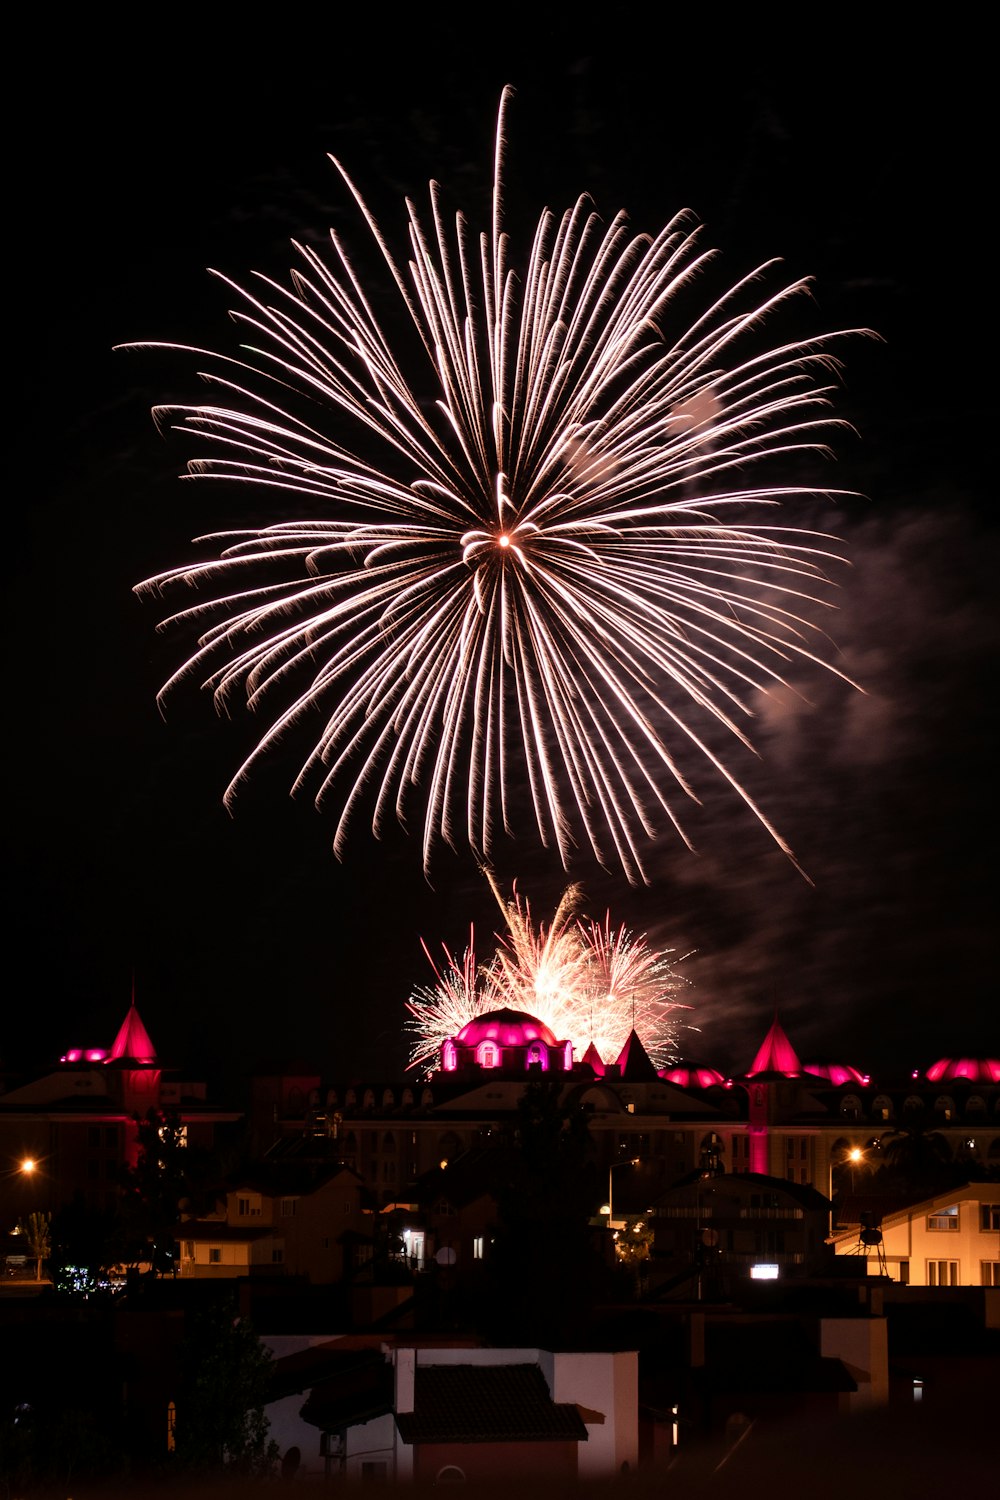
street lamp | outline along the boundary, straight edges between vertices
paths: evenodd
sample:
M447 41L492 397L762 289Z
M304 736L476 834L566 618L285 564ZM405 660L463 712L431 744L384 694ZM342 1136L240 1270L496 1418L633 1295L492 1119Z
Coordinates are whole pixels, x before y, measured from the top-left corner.
M640 1158L636 1157L628 1160L612 1163L608 1170L608 1199L607 1204L601 1206L601 1214L607 1213L609 1227L612 1227L613 1215L613 1172L618 1169L639 1164Z

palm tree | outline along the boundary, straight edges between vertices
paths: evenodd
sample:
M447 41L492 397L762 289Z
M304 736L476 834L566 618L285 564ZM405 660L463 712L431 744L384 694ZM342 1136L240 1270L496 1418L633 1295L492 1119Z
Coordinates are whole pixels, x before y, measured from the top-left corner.
M50 1231L51 1217L49 1213L32 1212L18 1223L18 1232L24 1236L30 1252L36 1263L36 1281L41 1281L42 1261L49 1256L51 1245Z
M945 1137L937 1130L925 1112L915 1113L904 1117L899 1126L882 1136L881 1143L887 1167L909 1186L934 1190L948 1185L955 1177L951 1152Z

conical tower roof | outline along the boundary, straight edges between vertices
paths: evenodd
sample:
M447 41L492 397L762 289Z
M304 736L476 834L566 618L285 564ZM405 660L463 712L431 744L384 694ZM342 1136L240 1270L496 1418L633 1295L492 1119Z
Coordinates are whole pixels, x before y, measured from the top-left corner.
M133 1001L112 1046L108 1061L127 1059L142 1063L151 1063L156 1061L156 1053L150 1038Z
M658 1074L634 1028L630 1033L617 1060L617 1066L622 1080L632 1082L658 1081Z
M787 1076L796 1076L802 1073L802 1066L800 1061L776 1016L758 1051L747 1076L752 1078L760 1074L775 1073Z
M605 1064L592 1040L580 1061L591 1066L597 1076L603 1076L605 1072Z

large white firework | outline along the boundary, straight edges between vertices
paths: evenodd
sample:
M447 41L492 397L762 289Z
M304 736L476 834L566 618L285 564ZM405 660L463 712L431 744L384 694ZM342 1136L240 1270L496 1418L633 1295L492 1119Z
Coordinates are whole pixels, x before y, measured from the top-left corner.
M677 753L683 745L705 757L791 852L716 751L713 723L743 742L755 692L781 682L792 663L817 660L815 610L835 548L828 538L776 522L773 509L814 493L771 477L797 450L823 448L829 417L830 336L757 349L756 325L806 287L800 280L760 297L761 266L689 319L683 310L712 252L700 248L698 224L685 211L654 236L634 233L621 213L605 224L583 196L560 217L544 211L518 274L501 214L506 91L498 120L491 231L475 238L460 215L449 229L436 184L426 219L408 202L409 260L400 261L341 164L337 163L390 274L402 318L380 317L338 233L326 258L302 245L288 286L258 277L259 293L231 283L246 341L242 359L213 359L214 402L166 410L169 419L210 446L188 466L193 474L263 486L285 511L292 496L308 518L212 536L215 557L150 578L140 589L207 591L168 620L199 624L199 646L162 692L195 673L225 708L236 693L269 715L267 729L227 790L227 801L280 736L318 720L321 726L296 782L336 808L335 849L363 807L377 833L392 815L421 827L425 869L440 839L488 855L500 835L536 830L568 868L581 845L638 881L650 843L676 821L675 794L696 795Z
M460 960L446 951L444 966L437 966L424 946L437 983L418 988L407 1003L407 1028L413 1036L411 1067L435 1068L442 1042L480 1014L503 1007L527 1012L546 1024L560 1040L571 1040L580 1056L592 1043L603 1062L614 1062L634 1028L659 1069L677 1062L678 1012L688 1008L681 996L688 986L672 953L651 949L647 938L610 925L610 916L601 923L578 916L582 895L579 885L567 887L549 923L534 920L528 901L518 895L505 900L492 877L487 877L507 924L490 963L478 964L473 936Z

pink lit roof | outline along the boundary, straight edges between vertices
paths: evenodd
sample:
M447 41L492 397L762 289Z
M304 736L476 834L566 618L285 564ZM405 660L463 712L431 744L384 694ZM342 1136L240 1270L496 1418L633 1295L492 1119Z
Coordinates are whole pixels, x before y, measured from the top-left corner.
M605 1072L605 1064L596 1048L595 1044L591 1042L583 1056L582 1062L590 1065L597 1076L603 1076Z
M492 1040L503 1046L523 1046L537 1039L548 1046L556 1046L556 1039L550 1029L539 1020L528 1013L507 1008L503 1008L474 1017L459 1031L455 1040L465 1046L475 1046L486 1040Z
M725 1084L725 1079L723 1074L712 1068L700 1067L676 1067L661 1072L659 1076L665 1080L681 1087L692 1088L705 1088Z
M799 1076L803 1067L776 1016L746 1076L751 1077L764 1073L780 1073L788 1077Z
M810 1075L822 1078L837 1086L851 1083L863 1086L868 1082L867 1078L852 1066L833 1063L829 1064L812 1063L804 1065L803 1071Z
M127 1059L143 1063L150 1063L156 1061L156 1052L133 1002L114 1040L108 1060Z
M941 1058L927 1070L926 1077L929 1082L958 1081L978 1082L986 1084L1000 1082L1000 1060L992 1059L961 1059Z

